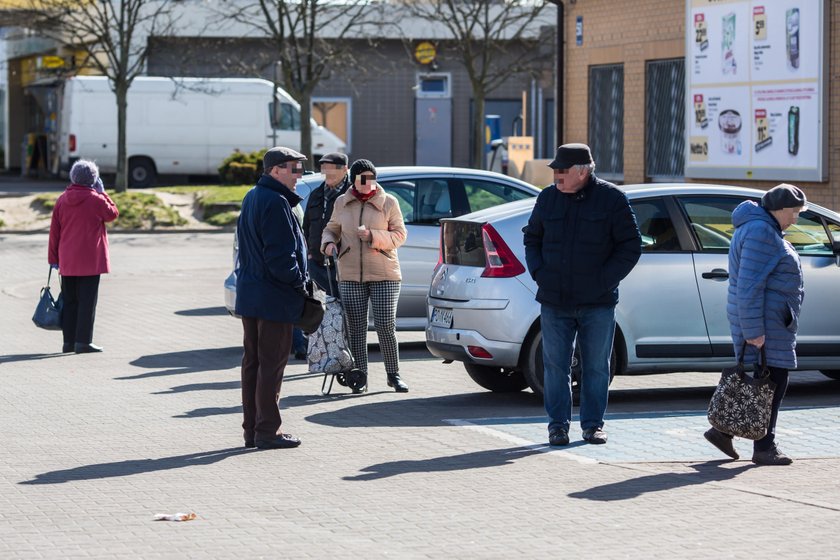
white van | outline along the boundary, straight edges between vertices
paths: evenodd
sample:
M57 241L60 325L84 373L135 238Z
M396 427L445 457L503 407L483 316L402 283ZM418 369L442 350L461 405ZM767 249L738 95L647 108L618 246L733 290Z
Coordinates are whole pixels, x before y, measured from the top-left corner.
M141 76L134 79L128 93L127 148L129 185L133 187L151 187L159 174L209 175L217 173L217 169L224 159L236 150L247 152L278 145L300 150L300 105L282 89L277 88L276 105L272 104L274 87L271 82L259 79L217 78L174 78ZM116 173L117 151L117 111L115 95L105 77L75 76L64 83L59 112L59 145L61 169L65 171L79 158L95 160L104 173ZM345 144L336 136L312 120L312 147L315 162L322 154L345 150Z

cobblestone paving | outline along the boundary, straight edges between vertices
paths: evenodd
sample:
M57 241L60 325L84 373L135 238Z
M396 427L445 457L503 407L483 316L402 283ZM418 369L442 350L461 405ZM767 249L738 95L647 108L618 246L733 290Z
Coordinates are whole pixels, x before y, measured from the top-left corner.
M343 389L330 396L320 396L321 376L310 374L300 361L289 364L281 402L285 430L300 436L304 444L296 450L255 451L242 448L238 366L241 355L241 325L222 311L222 284L230 262L230 235L215 234L112 235L112 273L102 279L95 340L106 348L101 355L61 355L59 333L37 330L30 319L46 270L46 235L0 235L0 558L203 558L647 558L834 558L840 545L837 434L840 385L813 372L796 377L780 419L780 443L798 460L789 468L762 468L745 461L722 461L701 440L703 408L717 379L711 374L628 376L614 382L608 445L545 452L542 404L530 393L490 394L472 383L458 364L442 365L417 346L402 345L402 372L412 391L404 396L387 389L380 354L372 352L371 392L357 397ZM198 519L186 523L154 522L153 514L195 511Z
M585 462L619 463L636 462L678 462L709 461L721 458L721 454L702 437L709 426L704 412L687 412L633 413L608 413L605 419L605 428L609 437L609 444L602 446L588 445L580 439L580 430L576 423L579 419L574 415L570 436L572 441L568 447L549 449L553 452L570 455ZM782 409L778 420L777 441L783 442L784 452L795 458L840 458L840 408L834 407ZM503 439L515 438L526 445L538 445L546 441L547 416L521 418L449 419L450 424L471 427L483 427ZM752 441L736 439L735 446L741 456L748 459L752 451Z

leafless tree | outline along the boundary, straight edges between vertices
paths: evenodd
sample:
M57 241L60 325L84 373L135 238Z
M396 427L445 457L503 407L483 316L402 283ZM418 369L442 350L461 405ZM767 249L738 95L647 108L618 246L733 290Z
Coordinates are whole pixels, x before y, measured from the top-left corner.
M536 75L546 60L546 50L538 48L536 37L546 5L542 0L401 0L410 14L446 28L451 35L451 39L440 44L463 65L468 75L473 93L474 113L471 135L473 146L470 165L483 168L484 133L484 114L487 95L514 76L528 74Z
M25 23L29 27L82 55L77 64L84 68L92 68L108 78L110 85L116 96L117 110L117 164L116 187L117 191L125 191L128 185L126 153L126 131L127 95L134 78L143 72L147 54L146 36L170 34L176 22L172 14L172 0L93 0L81 2L77 0L28 0L26 11L30 16Z
M353 63L354 53L343 42L350 37L359 38L363 25L382 23L382 14L375 8L376 0L348 0L337 2L318 0L254 0L246 3L240 0L232 2L222 2L223 7L217 8L222 16L247 25L254 30L254 36L268 37L273 44L279 69L277 73L279 83L301 105L301 152L312 160L312 133L311 122L313 93L321 80L329 79L332 68Z

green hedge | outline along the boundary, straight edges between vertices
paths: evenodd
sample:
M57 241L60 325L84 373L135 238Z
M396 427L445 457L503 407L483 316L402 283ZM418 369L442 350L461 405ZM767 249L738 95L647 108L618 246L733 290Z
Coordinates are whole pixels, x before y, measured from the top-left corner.
M236 151L225 159L218 169L222 184L231 185L255 184L262 174L263 170L262 164L263 156L266 150L265 149L247 153Z

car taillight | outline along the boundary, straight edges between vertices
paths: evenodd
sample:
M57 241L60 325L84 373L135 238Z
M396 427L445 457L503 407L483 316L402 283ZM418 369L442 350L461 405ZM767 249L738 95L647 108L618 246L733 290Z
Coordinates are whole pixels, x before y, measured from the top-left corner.
M69 135L68 144L68 148L70 152L75 152L77 148L76 138L75 134L71 134Z
M517 276L525 272L525 268L516 257L495 229L489 224L482 225L482 233L486 264L481 276L495 278L508 278Z

